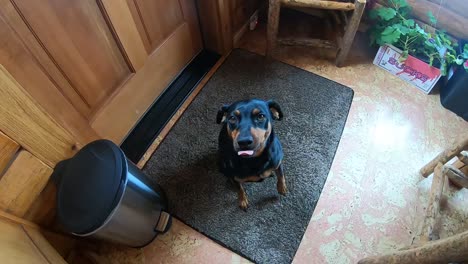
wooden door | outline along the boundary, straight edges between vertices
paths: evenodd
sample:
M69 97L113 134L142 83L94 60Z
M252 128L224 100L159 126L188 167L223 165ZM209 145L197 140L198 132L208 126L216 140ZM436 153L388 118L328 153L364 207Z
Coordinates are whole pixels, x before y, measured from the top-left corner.
M0 62L9 73L54 120L72 135L77 148L96 138L108 138L119 144L154 101L178 74L202 48L195 5L195 0L42 0L0 0Z

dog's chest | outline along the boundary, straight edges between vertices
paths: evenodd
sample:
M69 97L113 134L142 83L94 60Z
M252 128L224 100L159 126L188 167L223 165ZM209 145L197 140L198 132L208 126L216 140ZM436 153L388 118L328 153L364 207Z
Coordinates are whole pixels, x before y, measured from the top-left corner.
M247 182L257 182L262 181L267 178L271 176L272 176L274 169L270 169L266 170L258 175L249 176L245 177L234 177L234 179L238 182L242 183Z

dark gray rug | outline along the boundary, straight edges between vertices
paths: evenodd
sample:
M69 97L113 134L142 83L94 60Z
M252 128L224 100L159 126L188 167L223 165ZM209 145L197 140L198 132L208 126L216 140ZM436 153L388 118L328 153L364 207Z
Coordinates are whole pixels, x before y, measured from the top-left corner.
M146 165L144 172L161 185L166 192L169 200L170 213L187 224L230 249L258 263L290 263L301 241L325 182L339 142L353 96L353 91L347 87L303 70L278 62L267 62L264 57L241 50L234 50L224 63L195 99ZM218 172L216 159L218 134L221 127L215 123L218 108L223 104L246 98L274 99L279 103L285 115L284 119L274 124L275 132L279 137L283 145L285 174L289 193L284 198L278 195L276 189L276 177L271 177L260 183L245 183L250 205L247 213L238 208L237 193L224 176Z

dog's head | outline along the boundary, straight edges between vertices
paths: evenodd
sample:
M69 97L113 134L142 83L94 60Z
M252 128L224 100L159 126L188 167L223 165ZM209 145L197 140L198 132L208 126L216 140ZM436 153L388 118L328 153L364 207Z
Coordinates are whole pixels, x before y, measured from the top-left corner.
M281 120L283 116L280 106L275 101L251 100L239 101L229 105L225 105L218 111L217 118L217 124L225 123L227 128L227 134L232 140L234 150L242 157L256 157L262 154L267 141L270 136L272 129L272 120Z

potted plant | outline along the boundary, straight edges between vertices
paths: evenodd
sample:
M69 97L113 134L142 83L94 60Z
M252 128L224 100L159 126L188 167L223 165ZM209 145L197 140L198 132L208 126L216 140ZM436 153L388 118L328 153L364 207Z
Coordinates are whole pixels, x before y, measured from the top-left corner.
M468 44L465 44L463 50L461 50L455 62L456 65L459 65L455 70L453 74L449 79L447 83L440 90L440 97L442 105L446 108L454 112L463 118L468 122Z
M388 71L413 84L428 94L440 77L447 74L447 68L457 60L455 49L456 45L444 32L437 30L432 33L428 32L427 28L423 28L410 18L411 8L405 0L388 0L388 7L384 7L376 8L370 11L369 16L373 23L369 32L370 34L371 44L381 46L375 58L374 63ZM429 17L432 23L436 24L436 20L433 15L429 13Z

